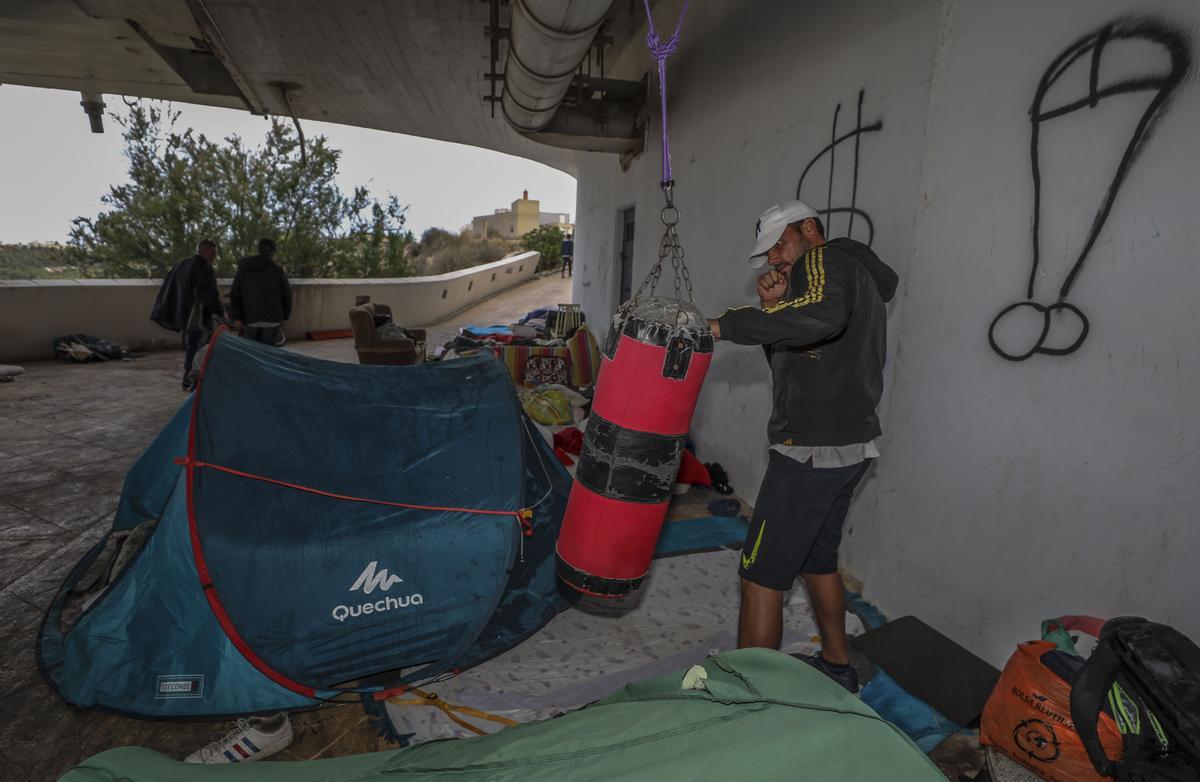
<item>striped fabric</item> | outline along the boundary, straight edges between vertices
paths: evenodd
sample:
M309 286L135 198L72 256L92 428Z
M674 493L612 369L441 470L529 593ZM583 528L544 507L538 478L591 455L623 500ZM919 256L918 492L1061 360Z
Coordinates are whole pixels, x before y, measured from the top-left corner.
M532 356L551 356L563 358L570 368L571 384L576 387L592 385L595 381L600 365L600 352L594 337L585 324L567 342L566 346L522 346L498 345L492 348L497 357L503 362L516 385L525 385L525 369L528 358Z
M585 325L581 325L576 333L568 342L571 354L571 367L573 383L577 388L594 384L600 368L601 355L596 341L589 328Z

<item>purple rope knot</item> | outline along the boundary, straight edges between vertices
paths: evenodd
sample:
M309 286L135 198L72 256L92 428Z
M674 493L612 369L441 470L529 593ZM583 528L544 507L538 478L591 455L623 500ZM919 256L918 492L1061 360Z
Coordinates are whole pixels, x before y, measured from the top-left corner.
M655 60L661 64L676 51L679 43L679 29L664 43L656 30L651 27L646 38L646 44Z

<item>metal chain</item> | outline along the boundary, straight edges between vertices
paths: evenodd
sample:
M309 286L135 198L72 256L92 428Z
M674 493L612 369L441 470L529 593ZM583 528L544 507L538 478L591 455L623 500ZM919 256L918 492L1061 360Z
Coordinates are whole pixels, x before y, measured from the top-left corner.
M669 181L662 184L666 203L660 213L660 218L665 228L660 244L657 261L650 270L630 302L636 302L649 285L649 295L653 296L662 273L663 262L669 259L673 270L675 300L682 303L681 284L686 289L688 300L694 303L694 296L684 252L677 233L677 226L679 219L679 211L673 202L673 182Z

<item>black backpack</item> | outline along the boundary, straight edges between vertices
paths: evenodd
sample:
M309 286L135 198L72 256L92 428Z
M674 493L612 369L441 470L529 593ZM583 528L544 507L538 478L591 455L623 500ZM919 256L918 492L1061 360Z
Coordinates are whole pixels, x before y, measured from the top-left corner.
M1102 630L1100 640L1073 685L1071 697L1071 718L1096 770L1104 775L1137 782L1200 782L1200 648L1174 628L1131 616L1107 621ZM1124 757L1117 763L1107 757L1096 730L1100 712L1107 707L1123 737Z

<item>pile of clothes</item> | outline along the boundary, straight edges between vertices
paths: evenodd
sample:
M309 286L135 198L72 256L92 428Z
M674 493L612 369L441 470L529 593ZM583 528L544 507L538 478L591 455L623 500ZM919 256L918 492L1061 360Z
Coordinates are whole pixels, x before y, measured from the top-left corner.
M117 344L107 340L84 334L75 334L55 338L53 342L54 351L60 359L69 362L82 363L94 361L120 360L134 356L127 346Z
M559 384L577 390L588 388L594 384L600 363L600 352L592 332L582 321L582 313L572 312L569 317L558 310L543 308L526 314L522 321L511 325L463 326L455 338L434 351L432 360L447 360L485 350L490 351L502 361L517 387Z

